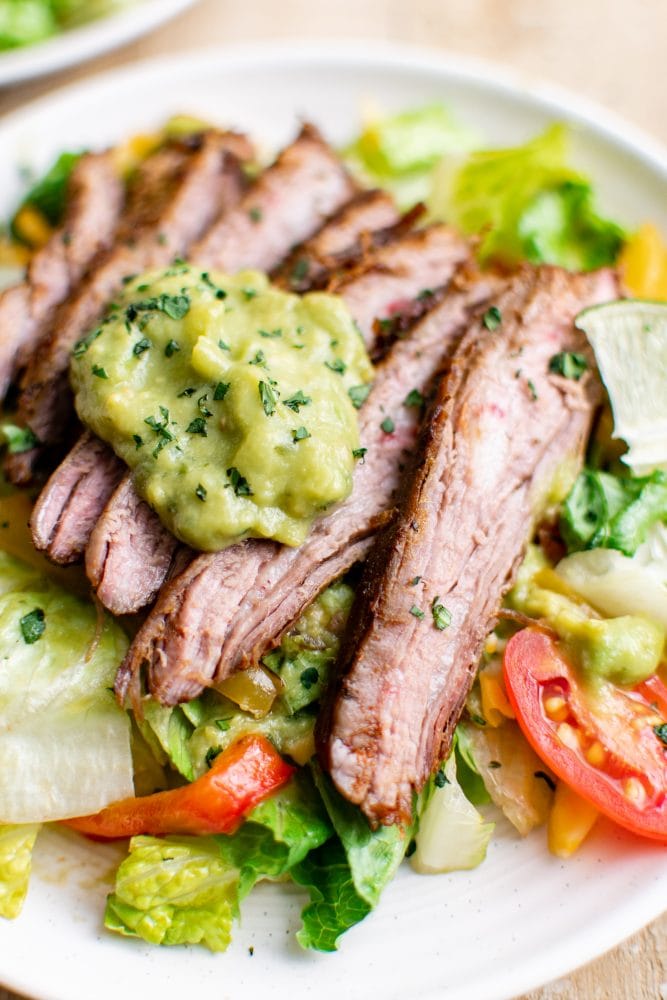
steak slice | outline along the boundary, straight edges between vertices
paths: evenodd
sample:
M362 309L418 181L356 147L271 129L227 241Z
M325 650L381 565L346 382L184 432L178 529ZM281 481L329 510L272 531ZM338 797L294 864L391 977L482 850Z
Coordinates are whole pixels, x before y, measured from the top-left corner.
M367 561L342 659L340 687L332 706L318 721L320 755L340 793L363 809L372 825L410 822L413 797L451 746L451 736L472 683L485 639L535 525L535 518L558 471L564 464L573 469L582 457L599 391L598 379L591 373L578 383L549 374L549 358L562 351L578 351L592 358L584 336L572 326L574 317L583 308L616 297L616 284L611 273L572 274L555 268L523 269L496 303L502 320L493 333L475 320L452 360L451 371L441 383L425 438L423 456L409 488L401 514Z
M356 186L340 159L328 145L314 126L305 123L296 140L282 151L274 164L262 173L234 210L227 213L192 248L190 256L193 262L232 274L247 267L270 272L282 262L293 246L309 238L320 226L323 220L341 208L355 194Z
M152 602L165 578L173 555L179 544L145 503L135 501L128 474L128 483L112 497L93 533L86 554L86 571L101 603L115 614L134 612ZM371 259L368 271L347 279L338 290L350 306L352 314L370 342L373 335L373 324L370 320L369 301L380 318L400 308L410 308L426 284L447 284L456 268L469 252L467 244L450 227L434 226L418 232L406 234L394 244L381 248ZM142 542L143 561L137 561L126 551L129 520L140 508L142 529L153 537ZM422 313L433 299L426 295L418 305ZM131 559L134 573L131 579L124 569ZM137 528L133 528L134 544L138 544ZM127 504L128 510L123 514L122 506ZM358 293L359 284L364 295Z
M19 404L19 422L30 427L40 444L29 452L8 456L6 467L11 480L18 485L31 481L44 446L58 443L63 439L72 415L72 399L68 383L68 368L71 351L78 339L99 322L109 302L122 286L123 278L150 268L162 266L185 254L193 241L207 228L222 209L238 200L244 184L238 160L228 152L224 133L209 132L203 135L197 148L172 143L149 157L141 167L131 187L115 245L99 257L73 298L63 304L24 373Z
M360 191L323 225L315 235L295 249L274 275L274 281L294 292L302 293L326 287L330 279L332 271L361 257L364 249L363 236L382 233L399 222L400 216L393 199L387 192L377 189Z
M53 561L65 566L78 561L83 555L85 542L102 512L107 498L114 489L123 475L124 465L107 446L90 432L85 431L69 454L56 470L40 494L32 513L30 524L33 541L37 550L46 552Z
M167 705L187 700L265 650L323 588L364 557L379 526L390 516L404 465L414 448L422 407L405 404L411 389L425 394L470 315L489 294L490 284L483 280L457 288L402 341L397 341L377 369L373 390L360 412L360 437L368 452L355 469L353 494L332 513L315 524L305 543L296 550L265 540L249 539L215 554L199 555L164 591L129 652L118 674L117 691L121 697L130 691L136 703L141 665L147 662L150 693ZM387 434L385 418L391 416L393 430Z
M4 398L11 383L28 358L30 351L41 336L54 308L64 301L78 284L96 254L110 246L113 241L123 201L123 183L114 169L111 151L98 154L85 154L75 165L69 178L64 221L45 245L31 259L25 279L22 283L6 290L0 296L0 399Z

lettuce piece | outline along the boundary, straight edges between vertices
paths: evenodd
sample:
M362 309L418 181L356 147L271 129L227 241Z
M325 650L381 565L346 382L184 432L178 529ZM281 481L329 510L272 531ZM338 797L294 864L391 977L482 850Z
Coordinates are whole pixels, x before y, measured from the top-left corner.
M393 878L410 842L412 829L404 830L396 826L371 829L363 813L356 807L342 798L316 763L311 761L311 771L337 836L328 841L292 869L293 880L308 889L311 901L302 912L302 926L296 938L303 947L321 951L335 951L343 933L367 916L377 903L384 888Z
M323 844L333 835L333 829L318 794L306 771L299 771L287 786L255 808L241 828L233 835L216 838L222 856L230 866L237 868L240 873L239 898L243 899L258 879L276 879L286 874L311 851Z
M336 951L340 937L345 931L365 918L373 906L359 894L356 888L345 850L338 838L334 838L309 855L291 871L293 880L308 889L312 901L302 911L302 927L297 933L297 939L303 948L327 952Z
M430 105L375 119L369 123L359 137L345 152L348 163L353 171L359 174L366 182L387 188L394 193L400 206L408 208L425 199L429 193L433 169L443 157L467 152L477 144L477 137L472 131L459 124L449 110L438 102Z
M139 836L130 841L129 854L118 869L114 892L108 897L104 920L106 928L126 936L140 937L149 943L166 945L201 944L213 951L224 951L230 942L233 919L237 910L239 872L224 861L214 838L158 838Z
M112 688L117 667L129 644L124 632L107 616L102 616L91 603L72 596L29 566L0 551L0 634L3 650L3 668L0 672L0 819L5 823L36 823L95 812L111 802L133 794L129 717L116 704Z
M57 25L49 4L41 0L4 0L0 5L0 50L11 49L40 42L49 37L57 30Z
M83 152L62 152L46 173L31 188L24 197L20 207L31 206L38 210L52 226L58 225L62 220L64 214L68 183L73 169L78 161L83 156ZM12 222L12 232L20 240L22 235L16 231Z
M477 760L473 750L473 743L464 724L459 723L454 734L453 747L456 758L456 770L458 783L467 799L475 806L487 804L491 801L491 797L487 789Z
M384 888L393 878L405 854L411 838L412 829L405 830L398 826L380 826L375 830L371 829L366 818L359 808L346 800L337 792L330 780L315 762L311 762L312 774L334 828L343 846L355 889L361 898L372 907L376 905Z
M535 263L545 262L578 269L592 268L616 260L624 235L618 226L600 217L594 210L592 190L589 182L567 165L567 131L563 125L555 124L543 133L522 146L473 152L464 164L454 171L446 167L436 178L429 205L433 217L447 219L469 234L482 233L479 254L482 261L496 261L512 265L525 258Z
M420 873L427 874L474 869L484 860L494 824L485 822L480 814L466 797L457 779L456 754L451 752L443 771L439 771L431 781L431 794L424 797L424 803L419 820L419 829L416 836L416 849L411 858L412 867Z
M28 888L32 859L32 851L40 827L37 823L25 825L0 825L0 916L7 918L15 918L21 911Z
M106 927L126 936L135 936L156 944L201 944L213 951L224 951L231 940L232 923L239 911L239 904L259 879L276 879L285 875L310 852L331 838L333 831L318 795L307 774L302 772L274 796L259 805L234 835L204 838L172 837L165 838L135 837L130 843L130 853L118 870L114 893L108 898L105 919Z
M667 521L667 473L658 470L648 477L619 477L606 472L586 469L579 475L566 499L561 515L560 528L569 553L583 549L606 548L615 549L631 557L646 539L649 531L656 523Z

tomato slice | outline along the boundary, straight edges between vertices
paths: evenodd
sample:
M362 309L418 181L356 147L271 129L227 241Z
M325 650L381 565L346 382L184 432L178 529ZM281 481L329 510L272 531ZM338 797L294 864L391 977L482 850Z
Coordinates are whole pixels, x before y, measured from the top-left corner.
M248 812L289 780L295 769L284 761L264 736L250 735L239 740L215 758L209 771L190 784L179 788L137 798L128 798L112 804L94 815L66 820L65 824L80 832L97 839L117 839L141 834L162 835L171 834L202 835L234 832Z
M667 714L660 701L667 691L658 677L628 691L606 682L593 690L583 685L555 639L549 634L534 628L527 628L515 634L507 643L503 664L507 692L521 729L534 750L556 775L610 818L634 833L667 842L667 747L661 737Z

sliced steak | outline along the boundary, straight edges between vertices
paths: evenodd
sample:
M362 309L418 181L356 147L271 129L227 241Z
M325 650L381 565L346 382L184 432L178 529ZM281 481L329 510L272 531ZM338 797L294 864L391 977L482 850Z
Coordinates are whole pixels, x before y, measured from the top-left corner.
M83 555L85 543L104 508L107 499L123 476L125 466L107 446L87 430L51 477L42 491L33 510L30 523L33 541L37 550L46 552L56 563L65 565L78 561Z
M374 335L368 305L369 300L380 318L401 307L411 308L426 285L436 283L440 286L446 284L457 267L469 252L467 244L452 230L444 226L434 226L419 232L406 234L394 244L379 249L380 265L372 256L368 271L347 279L338 291L349 304L353 316L370 343ZM87 573L101 602L115 614L139 610L153 600L166 576L169 564L168 554L175 552L179 543L161 523L157 515L144 503L141 520L143 528L154 537L143 542L144 561L136 564L133 577L118 571L129 559L123 552L126 544L122 526L137 509L129 484L127 490L119 491L112 499L101 518L86 554ZM423 312L432 300L422 296L418 309ZM359 284L362 288L366 299L356 291ZM128 503L128 511L123 515L122 505ZM166 574L160 580L160 571Z
M300 293L323 288L328 284L332 271L361 257L364 249L364 237L376 233L382 233L399 222L400 216L393 199L388 193L377 189L360 191L331 218L327 220L321 229L312 237L293 251L274 276L274 281L292 291Z
M94 257L112 244L123 202L123 185L113 166L112 153L107 152L98 154L86 154L75 164L68 185L65 216L62 224L54 233L45 246L32 257L24 281L0 294L0 399L4 397L10 384L26 361L31 350L41 336L53 310L65 300L79 283Z
M584 337L572 324L580 309L616 297L616 283L610 271L578 276L555 268L524 269L496 302L502 320L493 333L475 320L455 354L448 376L442 380L424 442L424 450L398 519L384 535L366 565L340 667L343 680L332 707L318 722L321 757L341 794L360 806L373 825L410 821L413 797L445 754L471 684L485 639L535 525L535 518L558 471L566 463L574 469L582 456L600 389L593 373L578 383L549 374L549 359L563 350L590 353Z
M172 535L164 529L154 512L136 493L130 474L126 472L93 530L86 551L86 567L88 575L100 601L107 606L113 602L115 614L131 613L144 605L146 592L156 594L168 576L178 549L183 549ZM122 586L118 586L118 580L122 580Z
M262 173L234 210L227 213L192 248L190 256L193 262L232 273L247 267L269 272L278 266L293 247L312 236L325 219L344 205L354 194L356 187L339 158L312 125L306 124L295 141L282 151L275 163Z
M471 313L489 293L490 283L482 281L454 289L444 302L418 324L406 339L396 342L377 370L373 388L360 413L360 437L367 454L355 469L353 494L330 515L315 524L305 543L297 550L259 539L247 540L216 554L199 555L165 590L138 636L119 673L117 689L122 696L132 687L134 699L142 663L148 663L148 683L152 694L167 705L193 698L203 687L226 676L245 661L261 654L323 588L364 557L378 528L391 513L404 465L413 451L421 415L418 398L406 399L412 390L425 395ZM387 417L394 423L388 431Z
M244 186L238 160L227 150L224 134L211 132L203 135L197 148L172 144L155 153L142 165L132 186L115 245L98 259L72 299L63 304L25 371L19 403L19 421L32 429L41 445L30 451L8 457L7 468L10 478L17 484L30 482L43 447L61 441L72 416L72 401L68 383L68 367L71 350L79 338L99 322L109 302L122 286L123 278L150 268L166 265L176 257L185 255L192 242L209 226L223 208L237 201Z

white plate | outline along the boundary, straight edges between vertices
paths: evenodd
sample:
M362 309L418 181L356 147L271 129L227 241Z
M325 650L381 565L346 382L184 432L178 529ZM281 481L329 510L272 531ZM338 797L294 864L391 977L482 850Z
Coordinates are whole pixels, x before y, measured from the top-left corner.
M197 0L135 0L135 5L77 28L59 34L43 42L15 50L10 50L0 53L0 86L15 83L59 70L85 61L140 37L193 4Z
M181 1000L192 993L239 1000L271 994L281 997L360 998L446 997L450 1000L499 1000L533 988L595 957L660 914L664 906L667 855L664 849L601 824L580 854L566 864L547 854L543 830L522 841L500 823L485 863L473 873L421 878L404 865L374 914L345 937L338 955L303 954L293 940L304 896L292 886L260 886L243 905L243 922L228 953L216 956L196 949L154 949L104 933L100 919L117 848L91 846L63 832L51 831L39 842L29 897L21 918L0 925L0 978L7 986L45 1000L116 1000L119 996ZM10 117L0 127L0 218L8 212L18 192L17 162L43 168L63 146L98 146L154 124L172 112L185 111L244 128L274 147L294 133L299 116L311 116L336 143L356 132L361 100L371 96L390 110L442 99L493 143L522 141L556 118L572 123L576 161L594 177L606 211L630 225L652 218L667 231L667 158L653 143L577 99L521 86L496 70L447 57L365 43L361 46L275 47L230 50L143 65L70 88Z

